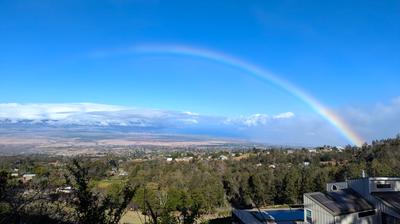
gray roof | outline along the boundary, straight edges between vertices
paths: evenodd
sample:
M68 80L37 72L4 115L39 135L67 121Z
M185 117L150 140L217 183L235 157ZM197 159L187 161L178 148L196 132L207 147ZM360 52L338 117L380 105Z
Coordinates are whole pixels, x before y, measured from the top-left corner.
M325 194L320 192L309 193L305 195L326 209L330 213L335 216L364 211L372 210L375 208L357 193L350 189L346 189L342 190L330 192Z
M374 192L371 194L380 200L387 206L395 210L400 213L400 192Z
M371 181L378 181L380 180L385 181L383 180L390 181L399 181L400 179L400 177L369 177L368 179Z

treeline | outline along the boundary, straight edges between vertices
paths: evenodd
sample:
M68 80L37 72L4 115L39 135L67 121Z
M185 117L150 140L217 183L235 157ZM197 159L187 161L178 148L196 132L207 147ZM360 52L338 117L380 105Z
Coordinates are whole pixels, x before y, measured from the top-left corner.
M26 218L39 217L53 219L52 223L117 223L126 208L134 209L150 217L146 222L155 224L182 223L187 224L205 222L202 217L209 215L225 216L230 207L242 208L263 207L286 204L290 205L302 203L303 192L324 191L326 183L360 177L363 170L370 176L397 176L400 172L400 136L393 139L375 141L370 145L365 145L359 148L349 146L342 150L324 146L316 152L305 149L284 149L266 150L256 149L231 155L228 160L206 159L193 155L193 160L182 162L160 160L132 160L110 156L103 158L89 159L80 162L62 161L69 165L49 166L50 161L30 158L22 159L2 158L1 166L5 169L15 166L38 173L38 177L29 184L23 184L10 177L9 172L3 172L0 181L0 220L22 220ZM62 186L72 186L75 192L68 197L52 194L53 190ZM112 170L125 170L129 175L120 177L109 175ZM42 197L38 200L31 200L38 195ZM13 222L17 223L36 223L34 222ZM106 183L108 187L100 187ZM90 218L95 216L99 219Z

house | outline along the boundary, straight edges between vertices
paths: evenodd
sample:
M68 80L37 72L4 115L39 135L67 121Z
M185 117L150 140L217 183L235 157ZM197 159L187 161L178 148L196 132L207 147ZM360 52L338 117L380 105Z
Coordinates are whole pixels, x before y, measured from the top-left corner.
M336 146L336 150L339 152L342 152L346 149L344 147L340 146Z
M353 189L357 192L364 198L371 203L377 208L381 223L400 223L400 177L380 177L370 178L366 178L358 179L348 181L349 187Z
M70 194L74 191L73 190L71 186L64 186L66 187L61 187L56 189L57 194L58 193Z
M124 170L123 169L119 169L118 174L118 176L128 176L128 172L127 172Z
M222 155L218 158L221 160L227 160L229 158L227 156L223 155Z
M308 193L304 194L304 221L307 223L333 223L337 224L364 223L375 223L379 224L392 223L400 223L400 178L380 177L375 177L371 178L365 177L364 178L349 180L345 182L328 183L325 193L320 192Z
M320 165L329 166L336 166L337 165L337 161L336 160L332 160L330 161L320 161L319 163Z
M315 149L308 149L308 152L311 153L317 153L317 150Z
M21 179L22 182L25 183L26 183L32 180L36 175L37 174L24 174Z
M176 158L175 161L180 162L189 162L193 160L193 157L183 157L181 158Z
M373 205L366 201L365 199L361 198L359 194L350 189L345 189L341 190L333 191L325 193L320 192L308 193L304 195L304 206L305 208L304 212L305 222L310 223L332 224L341 223L376 223L377 219L376 213Z

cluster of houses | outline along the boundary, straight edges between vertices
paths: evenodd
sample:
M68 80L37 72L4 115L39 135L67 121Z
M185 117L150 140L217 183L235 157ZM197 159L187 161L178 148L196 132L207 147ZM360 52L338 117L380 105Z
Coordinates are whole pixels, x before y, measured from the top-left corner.
M31 181L32 179L36 177L36 174L31 173L27 173L23 174L20 176L19 171L19 169L15 168L14 170L13 168L13 172L9 175L12 177L15 178L20 178L20 181L25 184Z
M180 162L189 162L193 160L195 158L192 156L188 156L186 157L180 157L176 158L170 157L166 157L165 161L166 160L168 162L173 162L171 161ZM228 160L229 158L228 156L224 155L220 155L218 158L218 160ZM210 156L206 158L208 159L206 160L210 160L213 159L212 156Z
M240 224L257 224L276 223L280 224L293 223L324 224L396 224L400 223L400 177L362 177L364 178L348 180L345 182L328 183L325 192L315 192L303 194L303 208L272 210L234 210L232 213L233 223Z

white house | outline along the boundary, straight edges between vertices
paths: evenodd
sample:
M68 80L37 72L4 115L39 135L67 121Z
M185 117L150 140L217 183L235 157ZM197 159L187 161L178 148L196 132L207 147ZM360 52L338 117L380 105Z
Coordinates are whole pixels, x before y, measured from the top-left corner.
M37 174L25 174L21 177L23 178L21 179L23 183L26 183L32 180L36 175Z

